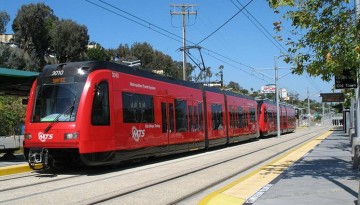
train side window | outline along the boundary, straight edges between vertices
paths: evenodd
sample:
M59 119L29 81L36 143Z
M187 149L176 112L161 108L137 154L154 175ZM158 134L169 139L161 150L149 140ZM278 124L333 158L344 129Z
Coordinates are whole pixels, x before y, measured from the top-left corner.
M170 126L170 130L168 131L173 132L174 132L175 123L174 120L174 104L172 103L170 103L168 104L169 110Z
M251 108L250 111L250 121L252 122L256 122L256 110L253 108Z
M239 128L243 128L244 126L244 122L245 120L243 111L242 107L238 107L238 117L239 121L238 122Z
M166 103L161 103L162 120L162 133L166 133L167 131L167 125L166 110L167 112L166 107Z
M188 107L188 118L189 124L188 129L189 131L193 131L194 127L193 129L193 112L192 107L190 104Z
M223 119L222 112L222 105L218 104L213 104L211 105L212 113L212 129L215 130L220 130L224 129Z
M229 109L230 121L230 128L234 128L234 123L233 125L234 119L234 114L231 108L231 106L229 106L228 111Z
M203 103L199 103L198 105L199 119L199 130L202 131L203 129L203 122L204 124L203 118L204 120L203 111Z
M244 115L245 118L243 119L245 120L244 123L245 127L249 126L249 113L247 112L245 112Z
M229 107L230 113L230 127L232 128L236 128L238 127L237 123L237 119L235 118L237 118L237 114L236 110L232 109L234 108Z
M126 92L122 92L123 114L123 122L126 123L153 123L155 122L154 113L154 105L153 96L149 95Z
M109 95L108 82L104 81L96 85L94 98L93 101L92 114L91 121L92 125L110 125L110 114L109 99Z
M178 132L186 132L187 130L187 126L188 122L187 117L187 113L186 108L187 110L187 104L185 100L175 100L175 112L176 130Z
M267 110L264 110L264 122L267 122L269 117L270 117L270 114L272 113L268 113Z
M233 111L235 120L234 123L234 127L236 128L240 128L239 121L239 117L238 110L237 112L235 108Z
M199 129L199 119L198 108L197 106L193 106L194 114L194 127L195 131L198 131Z
M269 118L268 116L268 118L271 123L273 120L273 115L271 111L269 112L268 113Z

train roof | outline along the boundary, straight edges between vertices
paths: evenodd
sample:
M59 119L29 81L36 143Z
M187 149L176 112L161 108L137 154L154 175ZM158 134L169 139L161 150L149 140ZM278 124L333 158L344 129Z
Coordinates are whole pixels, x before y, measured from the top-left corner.
M230 91L225 90L223 91L226 95L231 96L243 98L250 100L256 100L252 97L244 94L237 93Z
M80 68L86 75L97 70L106 69L127 74L135 75L141 77L147 78L169 83L192 88L197 89L202 89L206 91L222 94L229 96L233 96L253 100L255 99L253 97L242 94L240 94L229 91L222 90L218 88L205 86L196 83L180 80L170 77L168 77L138 68L112 62L98 61L84 61L80 62L72 62L57 64L46 65L40 75L40 77L52 77L52 72L55 70L66 70L66 74L63 76L72 75L77 76Z
M192 88L199 89L200 85L194 83L176 79L174 78L164 76L148 71L140 69L135 67L131 67L126 65L110 62L100 61L84 61L80 62L72 62L59 64L45 65L43 72L39 75L42 77L50 77L53 70L63 69L67 71L68 75L78 75L78 69L82 69L85 75L97 70L106 69L122 73L134 75L142 77L156 80L169 83L175 84Z
M264 103L270 104L272 105L276 105L276 102L272 101L268 99L259 99L261 100L257 100L258 104L260 105ZM279 105L283 107L291 108L295 109L294 106L286 103L280 103Z

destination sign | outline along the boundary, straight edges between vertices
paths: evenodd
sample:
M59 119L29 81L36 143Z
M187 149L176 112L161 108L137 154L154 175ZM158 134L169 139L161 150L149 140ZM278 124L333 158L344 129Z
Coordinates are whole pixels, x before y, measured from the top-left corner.
M44 84L61 84L74 83L74 76L57 76L55 77L56 76L52 77L44 78Z
M320 95L322 98L322 102L344 102L345 98L344 94L342 93L321 93Z
M343 74L340 76L335 76L335 89L340 89L353 88L357 88L357 78L355 74L352 75L351 71L347 69L345 69L344 71L343 69Z

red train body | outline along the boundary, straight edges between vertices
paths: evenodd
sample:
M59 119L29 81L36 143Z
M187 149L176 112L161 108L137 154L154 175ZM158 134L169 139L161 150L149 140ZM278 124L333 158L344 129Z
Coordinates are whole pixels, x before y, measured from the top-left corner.
M259 128L260 136L266 136L273 135L277 134L277 117L276 104L267 100L260 100L258 102L259 124ZM292 106L284 104L280 104L280 132L283 133L293 132L296 128L296 115L295 110Z
M79 163L88 166L109 164L131 159L175 153L211 147L259 137L265 124L261 124L263 113L258 114L258 103L250 97L203 86L188 82L176 80L115 63L94 61L96 62L80 62L46 66L31 88L26 118L24 149L25 156L33 168L38 164L42 164L45 168L71 162ZM293 131L292 119L283 122L283 130ZM284 107L284 113L292 113L292 108ZM272 134L272 128L268 128L268 134ZM285 115L284 120L289 118Z

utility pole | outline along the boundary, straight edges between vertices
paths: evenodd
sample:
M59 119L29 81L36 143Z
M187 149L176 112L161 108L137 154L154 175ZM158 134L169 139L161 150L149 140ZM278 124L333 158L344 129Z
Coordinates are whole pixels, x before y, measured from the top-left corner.
M310 117L311 116L310 109L310 100L309 89L307 86L307 94L308 100L307 98L308 102L308 127L310 130L311 125L310 127L311 122Z
M279 96L278 79L279 81L278 73L277 60L278 57L276 57L274 58L275 70L275 89L276 87L275 91L276 103L277 119L277 137L280 137L281 134L280 129L280 115L281 117L280 109L279 100L280 102Z
M355 89L356 97L356 119L355 132L355 136L358 137L359 137L360 125L360 104L359 100L360 90L360 84L358 76L357 77L357 88ZM360 17L360 0L355 0L356 19L356 26L358 22ZM360 186L359 189L359 198L358 198L360 201ZM356 74L359 75L358 71Z
M174 8L174 11L170 11L170 14L173 15L182 15L182 22L183 40L183 80L186 80L186 21L185 17L186 15L197 14L197 11L193 11L194 10L192 9L198 5L192 4L170 4L170 6ZM176 8L181 8L181 11L175 11ZM191 12L190 9L191 8L192 11Z
M360 127L360 105L359 98L360 86L359 77L357 76L357 87L355 91L356 93L356 119L355 132L355 136L358 137L359 137ZM360 0L356 0L354 1L355 5L356 17L356 21L355 25L357 25L359 20L360 14ZM358 197L357 204L359 205L360 203L360 184L359 182ZM359 75L358 71L356 74L356 75ZM355 157L354 160L357 160ZM353 148L353 145L352 146Z

